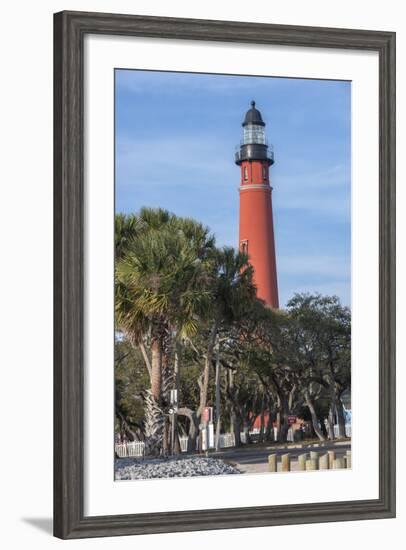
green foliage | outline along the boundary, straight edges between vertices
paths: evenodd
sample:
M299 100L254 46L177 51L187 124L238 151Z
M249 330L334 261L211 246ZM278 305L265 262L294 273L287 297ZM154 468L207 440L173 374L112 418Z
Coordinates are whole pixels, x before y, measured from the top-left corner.
M321 384L336 384L343 391L351 386L351 314L349 308L341 306L337 296L327 296L304 294L297 294L286 304L291 326L292 343L296 352L295 357L295 363L302 375L307 375Z
M116 264L116 312L117 326L138 340L144 334L149 331L160 333L164 328L171 327L177 330L180 336L190 336L196 333L198 319L204 316L210 305L210 270L214 240L209 234L207 228L191 220L178 218L163 210L153 210L143 209L138 218L130 217L127 224L122 219L118 227L127 229L130 224L136 228L136 233L131 240L125 231L125 238L117 237L115 242L126 243L125 254L119 255Z
M117 339L115 342L115 394L116 416L116 426L119 432L123 417L125 418L130 428L134 430L141 428L144 420L144 409L141 397L142 392L148 387L149 379L140 351L132 346L128 341Z
M220 389L221 407L228 415L222 423L230 429L236 418L242 427L246 426L266 409L286 423L287 414L298 414L315 422L314 414L322 421L351 386L351 315L349 309L342 306L337 297L295 293L284 311L268 309L256 296L252 267L247 256L229 247L217 248L208 228L192 219L178 217L165 210L144 208L136 215L116 215L116 271L115 294L116 328L124 337L116 341L116 392L117 426L125 420L131 429L141 427L148 432L148 437L162 445L168 385L175 384L179 392L179 406L195 412L208 404L214 404L216 389L214 377L216 359L221 365ZM161 380L161 396L151 393L157 374ZM159 342L160 355L152 353L154 343ZM179 423L187 431L185 416Z

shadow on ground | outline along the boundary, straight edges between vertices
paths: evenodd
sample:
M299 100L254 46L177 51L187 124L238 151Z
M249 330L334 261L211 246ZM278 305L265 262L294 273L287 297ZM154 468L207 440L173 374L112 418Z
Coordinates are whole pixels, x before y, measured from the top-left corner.
M53 522L52 518L22 518L23 521L28 524L33 526L42 531L52 535L53 533Z

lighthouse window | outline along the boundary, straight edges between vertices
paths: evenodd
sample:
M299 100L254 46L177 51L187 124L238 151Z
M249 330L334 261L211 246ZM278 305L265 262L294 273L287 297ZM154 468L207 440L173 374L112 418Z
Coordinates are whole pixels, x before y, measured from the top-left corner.
M248 181L248 170L247 166L244 166L243 173L243 175L244 181Z
M240 245L240 249L243 254L248 254L248 240L243 240Z
M266 167L267 166L263 165L262 170L263 179L266 180L267 178L267 172Z
M247 144L253 143L260 144L266 144L265 134L265 130L263 126L255 125L251 125L244 126L244 143Z

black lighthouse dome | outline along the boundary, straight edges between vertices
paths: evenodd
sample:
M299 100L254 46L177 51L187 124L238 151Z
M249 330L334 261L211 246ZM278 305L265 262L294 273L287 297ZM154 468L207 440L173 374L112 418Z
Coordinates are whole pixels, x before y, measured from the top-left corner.
M244 127L250 124L251 125L265 126L265 122L264 124L260 111L255 107L256 103L253 99L251 102L251 107L247 112L245 116L244 122L242 124L243 128Z
M265 125L260 112L256 107L255 101L251 101L251 107L246 113L245 118L242 124L243 128L243 138L236 153L235 160L236 164L241 165L243 161L249 161L258 160L265 161L268 165L272 165L274 161L272 146L268 146L265 134Z

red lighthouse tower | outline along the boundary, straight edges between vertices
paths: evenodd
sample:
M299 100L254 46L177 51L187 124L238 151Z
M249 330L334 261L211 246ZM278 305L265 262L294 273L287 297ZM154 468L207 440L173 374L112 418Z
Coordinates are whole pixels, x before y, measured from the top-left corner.
M269 179L269 168L274 162L273 152L268 146L265 136L265 124L260 113L256 108L253 100L243 122L243 139L237 152L235 162L241 167L240 196L239 245L241 250L247 253L254 270L254 281L257 287L257 296L272 308L279 308L272 206L272 190Z

